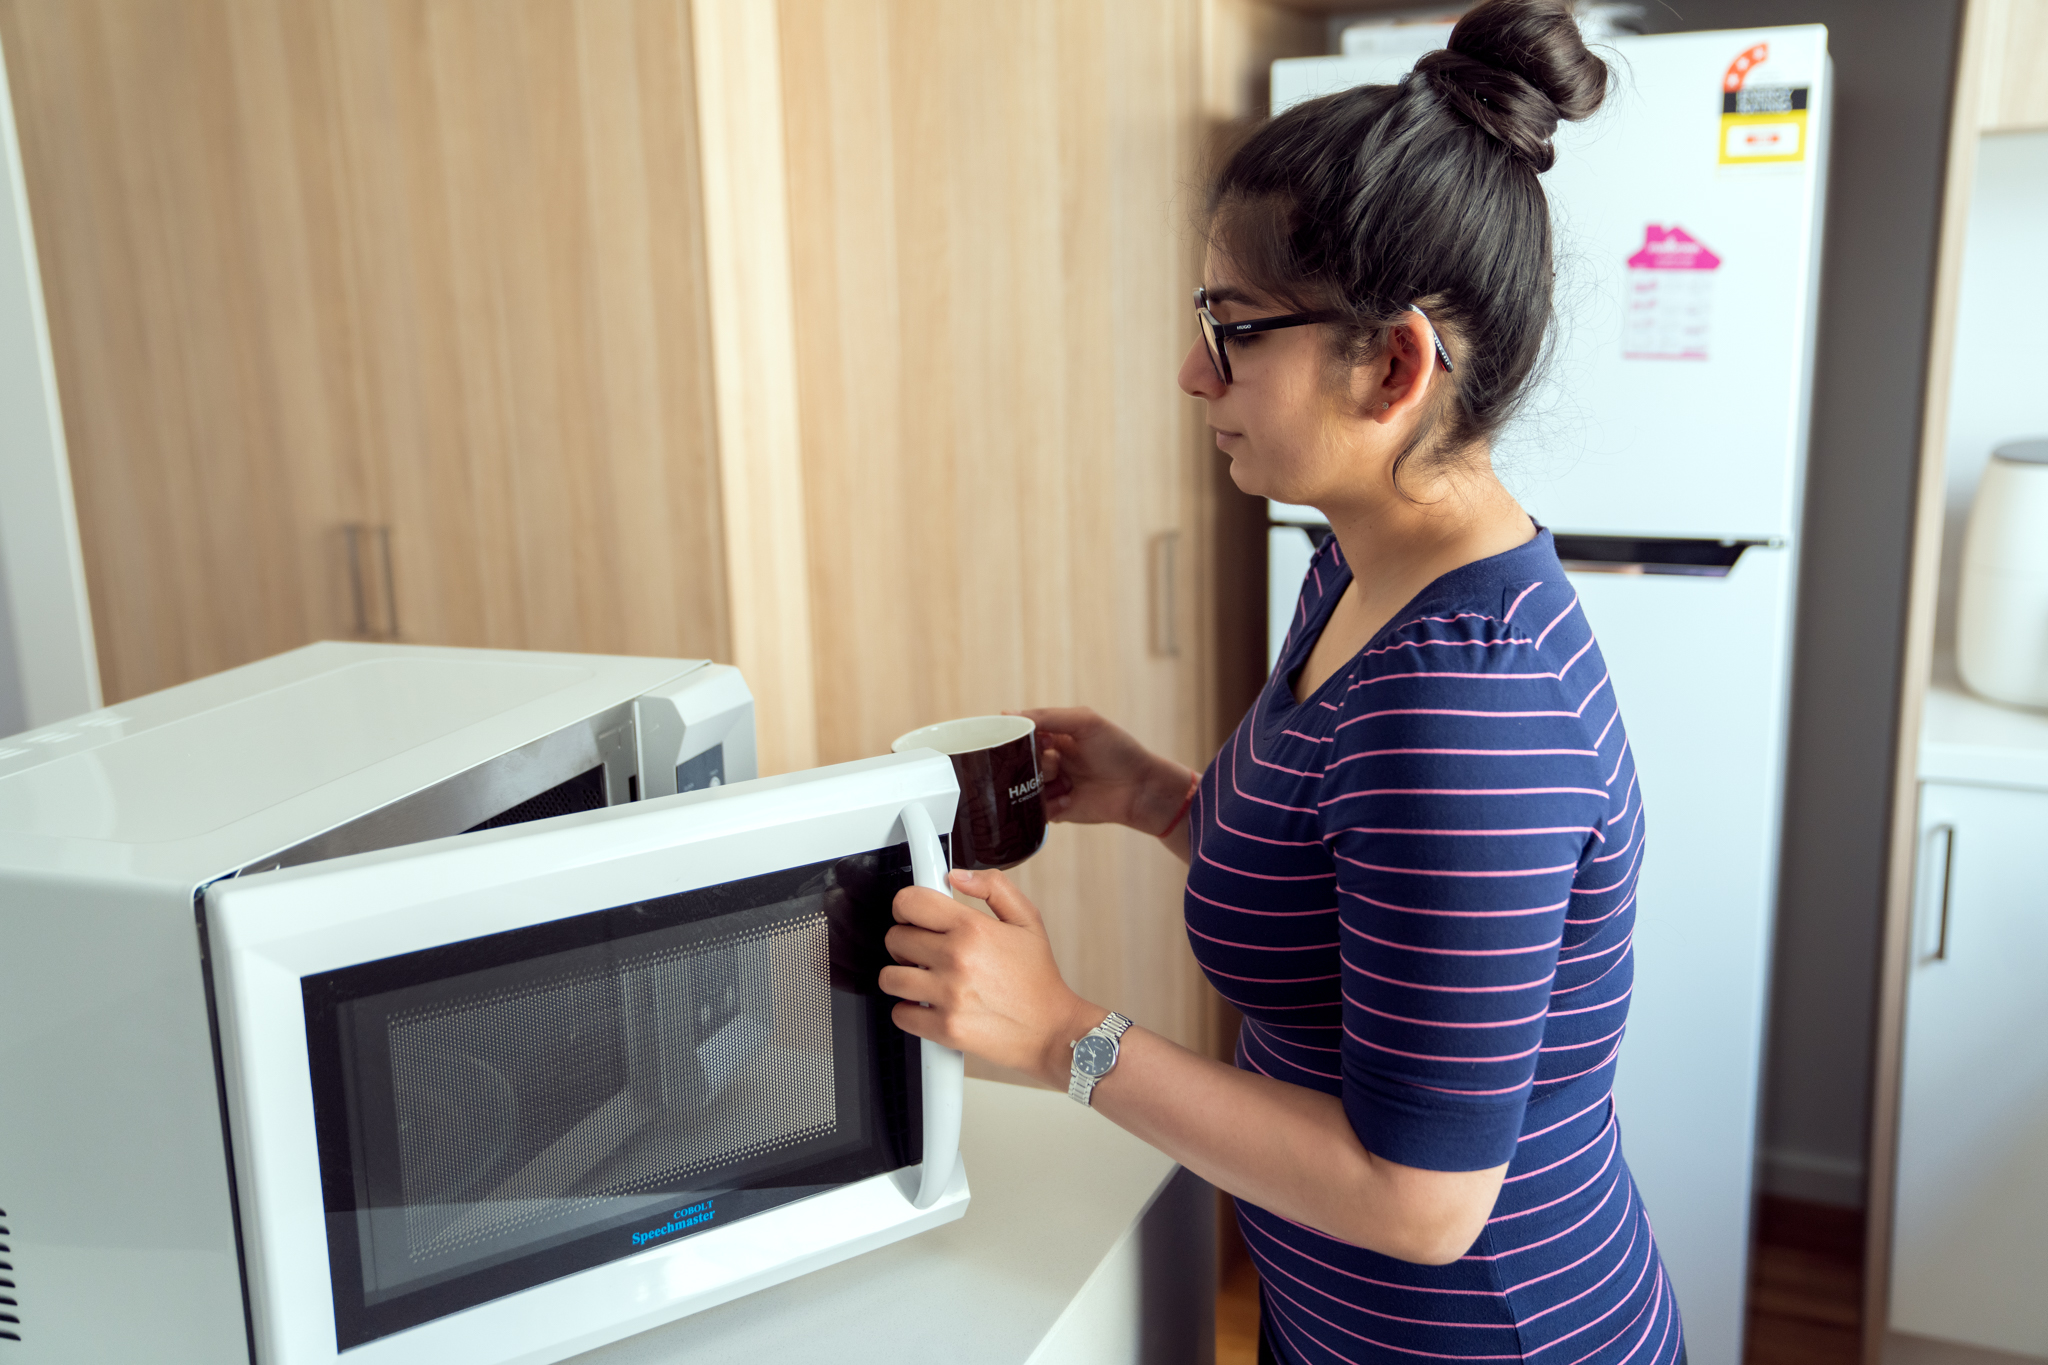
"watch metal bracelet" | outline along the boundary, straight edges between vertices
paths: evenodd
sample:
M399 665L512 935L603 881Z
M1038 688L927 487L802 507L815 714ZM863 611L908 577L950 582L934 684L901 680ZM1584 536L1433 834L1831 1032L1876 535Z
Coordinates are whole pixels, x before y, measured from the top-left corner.
M1120 1038L1134 1022L1120 1013L1112 1012L1101 1023L1070 1045L1073 1051L1068 1096L1081 1104L1092 1107L1092 1090L1116 1064L1120 1050Z

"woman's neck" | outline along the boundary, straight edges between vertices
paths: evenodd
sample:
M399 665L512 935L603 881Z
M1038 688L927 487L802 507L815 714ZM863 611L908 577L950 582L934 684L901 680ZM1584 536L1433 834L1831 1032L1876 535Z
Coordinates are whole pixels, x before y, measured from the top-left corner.
M1488 469L1458 478L1441 477L1410 499L1389 488L1385 495L1323 508L1354 578L1374 599L1395 598L1386 608L1389 615L1442 574L1522 545L1535 536L1534 523Z

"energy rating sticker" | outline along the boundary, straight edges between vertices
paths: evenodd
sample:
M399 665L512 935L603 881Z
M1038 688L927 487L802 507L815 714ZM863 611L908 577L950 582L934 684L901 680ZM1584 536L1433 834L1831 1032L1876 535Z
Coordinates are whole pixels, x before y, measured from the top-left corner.
M1629 258L1624 300L1623 359L1707 360L1714 274L1721 266L1721 258L1680 227L1649 224L1643 246Z
M1770 82L1767 70L1762 81L1753 79L1769 61L1769 43L1760 43L1734 58L1723 79L1719 164L1730 165L1796 162L1805 159L1807 142L1809 86Z

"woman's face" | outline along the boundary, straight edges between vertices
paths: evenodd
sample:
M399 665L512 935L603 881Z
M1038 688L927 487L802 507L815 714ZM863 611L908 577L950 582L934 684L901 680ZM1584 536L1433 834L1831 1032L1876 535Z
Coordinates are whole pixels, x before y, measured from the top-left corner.
M1325 327L1306 325L1247 336L1228 343L1234 382L1226 386L1217 374L1198 334L1177 375L1183 391L1204 400L1217 447L1230 457L1230 476L1243 493L1322 507L1363 475L1356 404L1334 383ZM1212 310L1220 322L1241 321L1295 311L1245 287L1234 277L1228 258L1211 249L1203 274Z

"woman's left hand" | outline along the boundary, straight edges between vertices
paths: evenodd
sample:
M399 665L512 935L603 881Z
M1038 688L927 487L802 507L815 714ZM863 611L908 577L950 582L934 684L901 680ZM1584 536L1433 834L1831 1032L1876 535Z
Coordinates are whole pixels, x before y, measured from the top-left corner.
M1074 993L1059 974L1040 913L1001 872L954 871L950 882L966 894L988 902L994 919L929 888L908 887L898 893L892 906L897 923L885 940L897 964L880 972L880 989L903 999L893 1009L894 1022L908 1033L974 1054L994 1064L1034 1075L1053 1088L1064 1088L1071 1061L1070 1045L1106 1015Z

